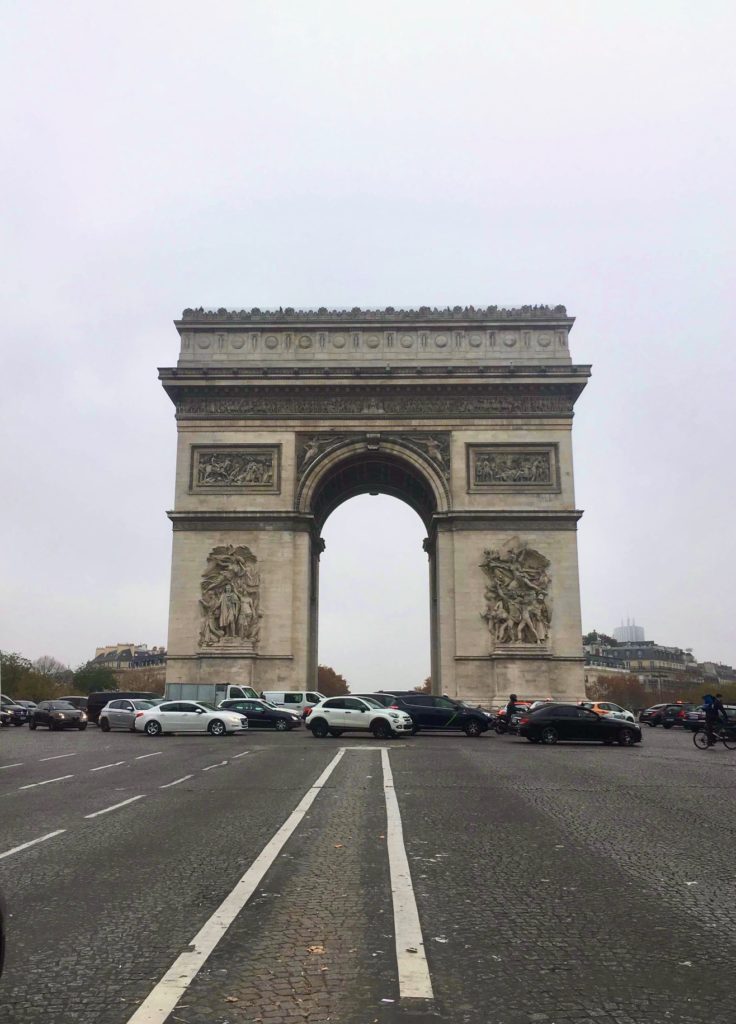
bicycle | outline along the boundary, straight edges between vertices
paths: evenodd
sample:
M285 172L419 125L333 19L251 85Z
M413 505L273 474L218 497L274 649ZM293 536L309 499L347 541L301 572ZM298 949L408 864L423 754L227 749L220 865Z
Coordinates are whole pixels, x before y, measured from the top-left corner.
M727 725L718 725L713 728L714 739L713 743L709 743L709 737L706 729L702 727L696 730L693 735L693 741L696 747L703 750L707 749L720 741L729 750L736 750L736 730L733 726Z

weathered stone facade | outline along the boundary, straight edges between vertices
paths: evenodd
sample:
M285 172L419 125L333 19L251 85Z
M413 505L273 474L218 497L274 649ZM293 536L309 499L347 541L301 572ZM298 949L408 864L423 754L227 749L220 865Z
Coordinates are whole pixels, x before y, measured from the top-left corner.
M449 310L383 311L186 311L176 325L182 339L178 366L160 371L161 382L177 408L178 436L176 503L170 515L174 527L168 669L169 682L241 681L266 689L313 687L316 679L319 563L322 525L335 507L353 495L377 490L401 498L416 510L426 525L431 607L432 673L434 690L486 703L514 691L521 695L580 696L583 682L575 510L571 442L572 409L589 376L589 367L571 363L567 339L573 322L562 307L456 309Z

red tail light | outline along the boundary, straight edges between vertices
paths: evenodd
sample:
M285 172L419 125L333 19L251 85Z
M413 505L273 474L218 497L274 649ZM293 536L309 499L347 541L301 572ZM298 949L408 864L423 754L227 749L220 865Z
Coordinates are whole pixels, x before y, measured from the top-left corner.
M313 708L311 707L306 707L305 709L304 716L305 718L309 716L312 712Z
M681 719L683 719L685 718L685 714L684 710L682 710L678 713L677 717Z
M530 720L529 717L524 717L520 719L519 723L520 725L524 725L528 724L529 720Z
M135 718L138 718L145 714L145 712L143 711L137 711L135 715Z
M391 708L389 709L394 709L398 710L400 709L399 705L393 704L389 706Z

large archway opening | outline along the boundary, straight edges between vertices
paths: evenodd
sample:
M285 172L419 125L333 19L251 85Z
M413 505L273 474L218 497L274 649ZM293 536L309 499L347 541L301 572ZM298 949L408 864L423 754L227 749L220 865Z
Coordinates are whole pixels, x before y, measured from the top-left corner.
M433 544L424 542L433 535L434 514L447 508L447 484L437 466L413 444L369 434L338 440L314 460L305 476L297 499L301 510L313 514L315 527L310 586L310 676L316 686L318 663L329 664L348 679L352 689L415 688L429 676L438 684L436 567ZM332 555L326 547L333 541Z
M431 672L429 577L427 553L421 548L426 531L421 520L405 502L384 494L355 496L338 507L328 518L321 533L326 546L320 560L318 648L318 662L332 667L347 679L354 693L389 688L409 689L421 685Z

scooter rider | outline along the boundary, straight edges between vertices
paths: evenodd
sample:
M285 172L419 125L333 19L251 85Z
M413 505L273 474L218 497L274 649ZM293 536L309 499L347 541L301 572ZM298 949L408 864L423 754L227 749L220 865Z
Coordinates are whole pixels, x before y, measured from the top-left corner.
M514 713L518 710L516 704L517 698L517 694L511 694L505 709L505 719L507 728L511 729L511 720Z

